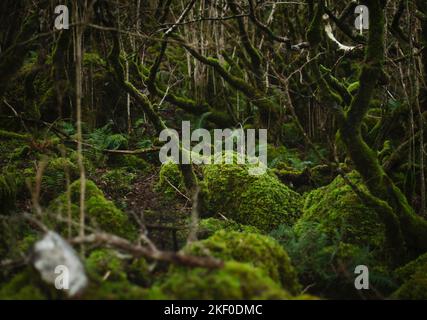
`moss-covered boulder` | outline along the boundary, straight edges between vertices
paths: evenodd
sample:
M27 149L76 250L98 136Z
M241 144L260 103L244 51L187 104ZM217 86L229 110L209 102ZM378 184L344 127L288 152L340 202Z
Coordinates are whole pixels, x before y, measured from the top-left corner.
M236 261L230 261L225 263L224 267L218 269L192 268L173 268L165 279L163 283L157 285L152 288L148 297L154 299L162 296L168 299L177 299L188 300L200 299L204 300L217 299L290 299L291 295L285 291L276 283L266 275L264 271L249 264L234 262Z
M211 217L212 218L203 219L199 221L199 225L198 236L199 239L205 239L211 236L216 232L221 230L230 231L234 231L252 233L260 233L260 230L255 227L238 223L230 219L224 220L226 219L219 219Z
M157 184L155 186L155 190L163 195L166 200L171 200L175 198L180 192L185 194L185 187L182 174L177 164L170 161L165 163L161 167Z
M281 285L289 292L293 294L299 293L301 288L298 282L296 273L287 254L281 246L273 238L259 234L220 230L208 239L191 243L183 249L186 253L199 256L212 256L225 261L236 261L251 264L264 271L266 275Z
M402 267L396 270L396 275L402 284L392 295L391 297L395 299L416 300L427 300L427 254L424 254L419 257L413 261Z
M268 232L272 230L282 223L291 225L296 221L300 214L301 204L301 196L279 181L277 177L269 170L265 173L261 175L252 175L249 173L250 165L226 164L212 164L203 167L204 181L206 188L206 201L209 211L213 213L219 213L239 223L250 225L255 227L264 232Z
M98 228L103 231L108 232L131 239L136 236L136 229L126 214L117 208L112 201L107 200L100 189L90 180L86 180L85 210L88 223L93 227ZM80 179L70 184L70 206L73 219L78 219L79 215L80 183ZM63 217L67 217L68 207L67 194L65 193L50 203L49 210L54 214L59 214Z
M302 216L296 224L294 228L297 234L301 235L310 231L313 226L318 229L319 233L326 235L328 239L332 241L339 240L347 243L379 250L384 249L385 233L384 227L376 212L372 209L364 205L356 194L340 175L332 183L326 186L312 191L305 198ZM348 175L352 182L363 189L364 187L358 175L353 172Z

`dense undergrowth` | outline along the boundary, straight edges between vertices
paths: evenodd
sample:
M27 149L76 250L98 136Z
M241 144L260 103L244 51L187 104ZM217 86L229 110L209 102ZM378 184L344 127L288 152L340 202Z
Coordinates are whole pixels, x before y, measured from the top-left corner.
M86 182L86 223L88 227L120 236L134 242L137 238L141 220L146 224L148 235L157 246L164 250L180 250L185 254L204 257L211 256L225 261L224 267L217 270L172 265L148 259L138 258L116 249L96 246L87 248L84 261L91 284L80 297L87 299L197 299L291 299L366 298L422 298L425 282L423 268L426 259L422 257L396 270L389 263L384 244L384 228L374 209L363 203L349 185L338 175L331 177L329 172L312 178L302 192L295 191L295 186L281 182L274 172L290 157L309 170L311 165L301 160L303 154L283 148L270 148L276 152L267 173L260 176L249 176L247 165L229 164L200 166L198 173L205 198L197 233L199 240L185 244L191 225L191 208L181 173L177 165L170 163L159 165L154 157L144 159L133 155L106 155L99 151L88 150L85 160L88 178ZM19 214L23 211L31 211L29 187L35 184L35 163L47 162L42 177L40 200L43 207L42 223L66 237L78 235L78 225L68 225L68 213L73 221L78 221L80 183L76 169L76 159L72 150L53 145L47 155L29 146L22 147L13 139L2 139L2 161L5 165L1 177L1 197L2 203L0 252L2 261L20 261L31 256L32 245L43 235ZM30 299L67 298L41 281L36 271L24 263L21 267L2 268L0 298ZM371 290L363 292L354 289L354 270L357 265L369 265ZM347 176L362 189L363 184L356 172L348 172ZM26 158L16 155L26 149ZM122 134L121 142L129 138ZM325 181L323 186L313 181ZM64 192L68 182L69 192Z

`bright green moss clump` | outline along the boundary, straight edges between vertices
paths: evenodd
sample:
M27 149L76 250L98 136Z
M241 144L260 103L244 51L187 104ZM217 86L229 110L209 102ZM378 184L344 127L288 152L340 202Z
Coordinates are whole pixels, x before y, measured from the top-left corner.
M409 300L427 300L427 253L419 257L415 260L409 263L396 271L397 276L403 283L398 290L393 293L392 298Z
M302 217L295 226L295 230L298 235L311 231L306 228L312 228L314 223L320 233L326 235L328 239L333 241L338 239L344 242L374 249L380 249L384 247L385 236L384 235L384 227L376 212L362 203L350 186L346 184L342 177L338 176L331 184L313 191L308 194L305 200ZM361 188L364 188L357 174L352 173L348 175L351 180Z
M216 232L220 230L233 231L245 232L250 233L261 233L256 227L240 224L230 219L226 220L222 220L214 218L201 219L199 223L198 238L203 239L207 238L211 236Z
M171 162L167 162L161 166L159 174L159 179L155 187L155 190L162 193L166 199L173 199L178 194L178 190L183 193L185 193L185 187L182 174L177 164Z
M113 299L144 299L147 293L146 289L138 286L130 282L127 274L129 262L120 258L115 251L107 249L100 249L92 252L86 260L86 268L91 281L89 286L83 295L83 299L104 299L108 300ZM140 273L146 272L147 268L146 264L139 263Z
M231 219L239 223L250 225L256 227L264 232L271 231L279 225L284 223L292 225L300 215L301 200L301 196L280 182L276 176L269 171L261 175L253 175L249 174L250 165L224 164L204 165L204 179L207 189L207 202L209 211L213 213L220 213Z
M169 299L200 299L204 300L215 299L288 299L292 296L285 291L269 277L265 275L264 271L247 264L230 261L225 263L223 268L213 270L202 268L173 268L164 282L149 290L158 297L163 295Z
M110 201L105 198L101 190L96 186L94 182L87 180L86 185L85 211L89 224L100 229L100 230L128 238L134 238L136 234L136 230L129 220L127 215L116 207L113 202ZM79 217L80 180L76 180L70 187L72 217L75 219ZM61 213L64 218L67 214L67 195L64 193L52 202L49 208L53 213Z
M296 294L300 292L300 286L299 286L296 273L287 254L281 246L273 239L267 236L242 232L231 231L229 232L223 230L217 232L211 237L205 240L192 243L183 249L185 253L201 256L212 256L225 261L234 261L252 264L256 267L262 270L272 279L277 283L280 283L289 293Z
M31 272L26 270L17 274L7 283L0 287L0 300L43 300L48 298L46 296L39 287L35 285Z

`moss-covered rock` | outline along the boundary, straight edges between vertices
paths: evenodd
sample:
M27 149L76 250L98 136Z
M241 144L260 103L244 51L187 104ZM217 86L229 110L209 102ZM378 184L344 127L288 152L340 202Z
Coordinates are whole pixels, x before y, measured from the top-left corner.
M136 236L136 229L129 219L127 215L116 207L113 202L110 201L105 198L102 192L91 180L86 180L86 186L85 209L87 219L89 224L106 232L108 232L131 239ZM80 182L79 179L70 185L70 202L72 217L76 220L79 216ZM64 193L52 202L49 207L50 211L54 213L58 213L65 217L67 216L68 209L67 200L67 194Z
M220 213L236 222L253 226L264 232L271 231L279 225L284 223L292 225L300 215L301 201L301 196L279 181L277 177L269 170L265 173L261 175L252 175L249 173L250 165L226 164L212 164L203 167L204 181L206 188L208 210L214 213Z
M221 230L230 231L234 231L252 233L260 233L259 229L255 227L237 223L230 219L226 220L213 218L203 219L199 221L199 225L198 236L199 239L205 239L211 236L216 232Z
M306 228L312 228L314 223L319 232L326 235L331 241L338 240L348 243L380 250L384 247L385 235L384 227L376 212L372 209L364 205L356 194L340 175L332 183L326 186L312 191L305 198L302 217L296 224L294 228L297 234L300 235L310 231ZM357 173L352 173L347 176L360 188L364 188Z
M395 271L397 278L402 282L401 286L393 293L391 297L395 299L416 300L427 300L427 254L424 254L419 257L413 261Z
M169 200L174 199L179 192L185 193L185 187L182 174L177 164L174 163L170 161L163 164L161 167L159 174L159 179L155 187L155 190L163 194L165 198Z
M184 248L184 252L199 256L212 256L225 261L236 261L251 264L262 270L272 279L276 282L281 284L287 291L293 294L299 293L301 289L298 282L296 273L287 254L281 246L273 238L259 234L222 230L205 240L191 243Z
M170 299L201 299L203 300L216 299L288 299L292 296L285 291L269 277L265 275L265 272L248 264L230 261L225 263L224 267L212 270L203 268L173 268L168 275L163 283L157 285L152 288L148 297L153 299L162 295Z

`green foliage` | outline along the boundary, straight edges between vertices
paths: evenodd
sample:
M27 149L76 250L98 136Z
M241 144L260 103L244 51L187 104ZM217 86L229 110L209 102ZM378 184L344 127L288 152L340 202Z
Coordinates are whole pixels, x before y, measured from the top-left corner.
M66 183L66 172L68 171L71 181L75 180L79 176L79 172L77 164L68 158L61 157L57 158L54 158L49 161L47 167L43 173L42 182L42 190L44 199L51 199L55 196L57 196L59 191L65 189Z
M220 213L237 222L253 226L264 232L272 230L280 224L285 223L292 225L300 215L301 200L301 196L280 182L274 174L269 171L261 175L253 175L249 174L250 165L224 164L212 164L203 167L204 177L204 183L206 184L208 209L213 213Z
M312 163L302 160L296 150L286 148L285 146L275 147L271 145L267 145L268 161L268 165L270 168L274 168L281 164L294 169L295 170L302 170L308 167Z
M175 268L171 269L164 282L157 285L150 290L149 297L163 295L168 299L186 299L190 300L199 299L203 300L218 299L288 299L292 297L262 271L248 264L230 261L225 263L223 268L211 270L204 268Z
M149 173L153 170L153 166L149 163L143 159L135 155L129 154L122 154L118 155L110 155L108 165L118 169L124 170L129 173L141 175Z
M374 253L367 248L343 242L338 239L331 241L320 229L315 223L311 223L305 227L305 233L297 234L290 226L282 225L271 233L271 236L279 241L286 249L296 269L300 280L303 285L310 286L309 292L330 298L339 298L358 299L360 292L354 288L354 271L356 266L361 265L365 265L369 266L370 283L372 287L384 293L391 292L395 287L392 276L384 264L376 259ZM379 298L374 291L370 290L363 293L365 297Z
M126 149L128 145L128 139L125 135L121 134L117 134L113 133L111 121L104 126L96 129L87 135L87 141L96 148L90 150L89 155L97 162L103 163L107 160L106 155L101 150L109 150Z
M0 287L0 300L44 300L48 298L43 291L36 285L34 279L35 275L27 270L21 272L16 274L11 280Z
M298 126L295 122L287 122L282 125L283 135L283 142L286 146L295 147L302 145L304 142L304 138Z
M11 173L6 173L4 174L0 174L0 215L3 214L3 215L7 214L10 210L14 209L16 200L17 192L17 186L15 174Z
M205 240L191 243L184 248L183 251L190 254L200 256L212 256L225 261L234 261L252 264L256 267L263 270L268 276L276 282L281 284L287 291L293 294L299 293L301 289L298 282L295 271L287 254L279 244L270 237L259 234L221 230L217 232L212 236Z
M124 196L132 190L132 184L136 178L136 174L132 172L128 172L126 169L122 168L114 169L108 171L101 176L101 180L107 185L106 188L113 191L115 193L120 196Z
M406 265L396 270L396 274L398 278L403 284L392 294L392 298L398 299L413 300L427 300L427 254L423 254L413 261L410 262Z
M89 225L96 227L104 231L109 232L131 239L136 236L136 230L129 220L126 214L120 210L110 201L105 198L101 190L91 181L87 179L86 185L85 209ZM71 184L70 188L71 204L71 210L73 219L78 220L79 214L80 180L77 180ZM60 214L65 218L67 215L67 195L64 193L52 202L49 208L51 212Z

